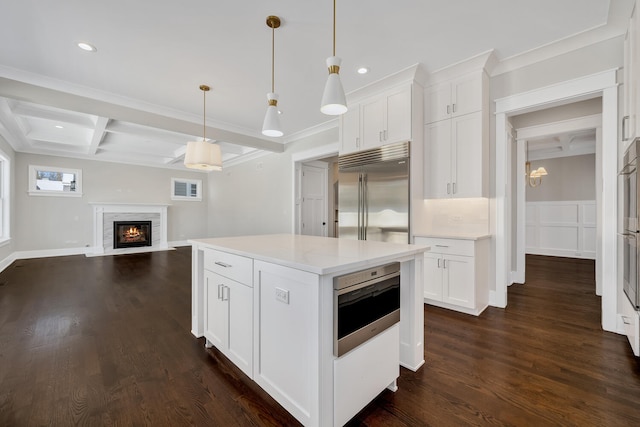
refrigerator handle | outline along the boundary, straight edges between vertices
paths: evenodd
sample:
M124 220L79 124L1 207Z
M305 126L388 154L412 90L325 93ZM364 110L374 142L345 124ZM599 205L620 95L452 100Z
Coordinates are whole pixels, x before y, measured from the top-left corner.
M358 201L357 224L357 228L358 240L361 240L362 230L362 175L360 172L358 175Z
M367 239L368 216L368 209L369 211L367 192L368 194L368 189L367 174L364 174L363 181L363 219L363 240Z

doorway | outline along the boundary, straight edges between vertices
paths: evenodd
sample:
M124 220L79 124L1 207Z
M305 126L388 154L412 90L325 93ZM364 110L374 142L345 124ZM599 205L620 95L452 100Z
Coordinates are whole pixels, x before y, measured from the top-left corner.
M513 178L513 172L508 155L508 118L515 115L602 96L602 129L601 133L602 145L597 163L597 191L601 193L601 203L597 206L599 218L597 237L596 281L602 283L602 326L604 330L616 332L617 312L617 172L618 146L617 140L618 102L618 92L615 69L495 100L496 102L495 198L492 202L491 226L495 247L495 290L490 297L492 306L507 307L507 286L512 283L511 278L512 255L511 250L511 224L514 219L511 214L511 195L509 185Z

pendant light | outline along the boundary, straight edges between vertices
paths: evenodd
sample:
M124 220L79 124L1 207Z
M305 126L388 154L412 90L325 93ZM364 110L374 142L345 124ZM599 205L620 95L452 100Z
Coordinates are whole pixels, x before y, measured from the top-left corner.
M322 113L329 115L339 115L344 114L347 110L346 98L342 84L340 80L339 73L341 59L335 56L336 47L336 0L333 0L333 56L327 58L326 62L329 72L328 80L325 86L320 109Z
M277 16L267 16L266 23L272 30L272 56L271 79L271 92L267 94L268 106L263 124L262 133L263 135L273 137L279 137L283 135L283 132L280 125L279 114L277 107L278 95L274 89L274 75L275 49L274 38L275 28L279 28L281 24L280 18Z
M184 161L184 165L189 168L202 170L213 171L222 171L222 158L220 146L217 144L207 142L206 137L206 92L210 90L210 87L206 85L199 85L200 90L203 91L203 136L202 141L188 141Z

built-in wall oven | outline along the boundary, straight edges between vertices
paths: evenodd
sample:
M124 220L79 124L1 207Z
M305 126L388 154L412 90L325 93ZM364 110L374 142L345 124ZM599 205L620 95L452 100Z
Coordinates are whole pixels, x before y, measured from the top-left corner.
M638 228L639 223L638 216L639 211L638 206L639 199L638 194L639 187L638 182L637 164L638 150L640 147L640 137L631 143L624 156L624 165L620 173L623 183L623 228L622 232L623 244L623 290L636 309L640 308L640 294L639 290L640 282L638 276L638 258L640 254L638 250L638 240L640 231Z
M350 351L371 338L400 321L400 263L394 262L389 264L341 276L334 278L334 355L338 357Z

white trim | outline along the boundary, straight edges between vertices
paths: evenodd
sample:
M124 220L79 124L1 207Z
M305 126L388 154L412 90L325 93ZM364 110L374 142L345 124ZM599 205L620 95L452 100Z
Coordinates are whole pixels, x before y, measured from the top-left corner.
M507 145L505 132L499 129L506 129L507 116L527 111L536 111L550 106L564 104L589 97L603 96L602 125L602 158L597 166L596 179L602 182L601 200L598 204L598 222L601 227L597 237L599 244L599 256L596 261L596 280L602 282L602 327L608 331L616 331L617 286L616 275L617 256L616 245L617 191L617 139L618 91L616 79L616 70L613 69L546 87L514 95L496 100L496 107L495 202L496 210L491 221L495 231L495 291L490 302L494 306L505 307L507 300L507 290L511 276L511 254L506 251L511 230L507 229L507 223L505 216L508 212L506 204L508 200L506 181L512 177L508 175Z
M2 216L1 221L2 221L0 233L0 246L4 246L10 242L11 238L11 212L12 196L11 192L13 175L11 171L12 169L11 159L4 151L0 149L0 173L2 174L0 186L1 204L0 209L2 210L1 215Z
M79 247L75 248L67 248L44 250L22 251L17 251L12 254L14 260L23 259L41 258L50 257L66 256L75 255L85 255L90 254L93 248L89 247Z
M15 253L12 253L4 259L0 261L0 273L4 271L6 269L16 260Z

